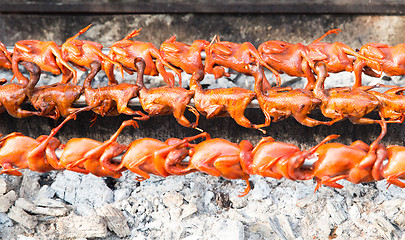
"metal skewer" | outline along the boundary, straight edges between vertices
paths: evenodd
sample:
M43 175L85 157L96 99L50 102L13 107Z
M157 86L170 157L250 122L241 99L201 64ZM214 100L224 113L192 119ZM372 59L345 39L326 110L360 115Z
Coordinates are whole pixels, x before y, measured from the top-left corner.
M111 162L115 164L120 164L121 162L122 156L124 155L125 151L124 152L117 156L111 159ZM63 149L59 149L59 148L55 150L55 153L58 159L60 159L64 150Z
M74 106L78 106L82 107L87 106L86 100L84 95L81 95L78 100L74 102ZM128 106L141 106L141 105L138 98L133 98L129 101ZM258 101L255 99L247 106L250 108L260 108ZM194 106L195 106L194 101L192 98L189 104L189 105ZM29 103L28 101L27 103Z
M102 51L103 54L108 55L108 54L110 50L109 48L103 48ZM13 52L14 48L15 47L9 46L6 47L7 51L12 52ZM204 50L202 50L201 54L201 58L204 59L206 58L206 54Z
M308 168L312 167L314 163L318 160L318 157L313 157L315 158L307 159L306 159L302 167L304 168ZM111 159L111 162L115 164L120 164L122 160L122 157L125 153L125 151L119 155ZM56 156L60 159L61 156L63 152L63 149L56 149L55 152ZM383 164L385 165L388 161L389 160L385 160Z

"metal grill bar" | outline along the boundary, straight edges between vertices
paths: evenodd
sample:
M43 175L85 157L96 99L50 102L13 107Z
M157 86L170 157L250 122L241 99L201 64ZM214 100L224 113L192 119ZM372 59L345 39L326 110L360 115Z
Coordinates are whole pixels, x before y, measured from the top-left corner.
M274 0L254 2L248 1L237 1L226 3L211 0L202 2L172 1L161 1L118 2L113 1L105 2L65 2L65 3L49 1L43 2L25 2L11 3L3 1L0 5L0 12L5 13L20 13L53 14L59 13L68 14L121 14L150 13L154 14L163 13L167 14L172 13L176 14L181 13L233 14L242 13L278 13L283 14L287 13L300 14L399 14L404 14L405 8L405 1L389 0L374 1L366 0L350 1L346 0L342 1L308 1L291 0L282 2Z

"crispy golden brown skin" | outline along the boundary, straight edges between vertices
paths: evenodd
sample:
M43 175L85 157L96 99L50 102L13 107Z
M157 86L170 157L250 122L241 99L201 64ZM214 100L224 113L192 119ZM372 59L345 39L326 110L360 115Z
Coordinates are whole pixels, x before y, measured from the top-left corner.
M367 91L378 86L369 86L351 89L349 88L338 88L324 89L324 82L326 79L327 73L326 66L323 62L319 62L315 67L317 72L318 79L313 92L316 97L322 101L320 108L324 116L332 119L329 124L332 124L336 122L348 118L353 124L368 124L377 123L380 121L363 117L367 114L379 107L380 103L378 99Z
M100 63L100 65L104 62L109 62L114 65L121 69L121 72L123 72L122 66L118 63L113 61L109 57L102 53L103 45L99 43L91 41L74 39L85 32L92 25L90 25L80 30L77 34L72 37L67 39L61 46L62 56L65 61L71 63L80 70L85 71L88 69L94 70L96 69L91 69L90 65L94 62ZM62 80L62 83L67 83L70 79ZM117 83L115 82L110 82L111 83ZM94 75L98 73L96 72ZM100 69L97 70L100 71ZM76 82L73 83L76 84Z
M118 178L122 176L121 172L126 169L123 168L117 169L113 171L103 166L102 163L111 161L115 157L124 152L128 146L117 143L116 140L120 132L127 126L131 125L135 128L139 128L136 121L131 120L129 121L124 121L116 133L103 143L89 138L74 138L69 140L66 144L59 160L61 165L68 170L86 174L90 173L100 177L111 177ZM60 125L55 129L59 130L61 126Z
M180 42L176 41L176 36L172 36L172 37L164 41L161 45L159 50L163 59L174 66L179 68L189 74L193 74L195 71L200 70L204 71L204 66L202 62L201 53L209 44L209 42L205 40L196 40L190 45Z
M340 42L328 43L320 42L323 38L333 33L338 34L342 31L339 29L332 29L319 38L315 40L307 46L310 51L309 56L315 61L321 61L325 64L327 68L327 72L332 73L336 73L344 71L351 72L354 70L354 63L355 59L349 56L356 56L356 61L365 60L370 61L374 64L379 65L379 61L371 59L360 52L358 53L348 46ZM352 87L360 87L361 85L356 84Z
M281 73L284 73L290 76L305 77L308 81L305 89L312 90L315 84L315 77L312 69L314 65L314 62L312 58L314 54L310 57L308 54L310 49L304 45L300 43L296 44L292 44L287 42L281 41L268 41L263 43L258 47L258 51L263 59L267 64ZM325 57L322 53L319 57Z
M77 111L82 111L89 110L89 107L80 108L76 108L72 107L73 103L78 99L83 92L83 87L71 84L55 83L55 84L39 87L35 87L33 91L29 91L27 94L31 103L34 108L41 111L40 116L49 117L57 120L60 116L66 117L71 114ZM38 68L29 69L31 77L30 81L38 81L42 71Z
M35 64L33 63L23 62L30 74L30 78L29 83L25 89L25 93L34 108L40 111L40 113L36 113L31 115L37 115L58 119L60 115L66 117L71 114L77 111L82 111L91 109L89 107L79 108L73 108L72 105L80 96L83 92L83 87L77 85L57 83L40 87L35 87L40 78L41 73L41 69ZM16 97L16 99L22 99L24 95L20 95L20 97ZM18 84L13 86L15 88L19 86ZM29 111L26 115L30 115Z
M322 124L327 125L330 123L313 119L308 116L310 112L321 104L321 100L317 99L311 91L304 89L292 89L288 87L284 88L271 88L266 91L264 91L263 87L264 75L262 67L256 64L250 64L249 67L255 79L255 93L261 109L265 116L265 123L258 127L265 127L270 125L273 117L273 121L277 121L285 119L292 115L300 124L312 127Z
M209 45L206 49L205 68L205 72L210 74L214 74L216 79L225 76L230 77L229 73L225 73L225 68L230 68L238 72L248 75L253 75L247 67L249 63L258 63L268 68L276 77L278 87L281 81L279 73L274 69L267 64L262 58L258 51L251 43L247 42L241 44L230 42L224 41L220 41ZM271 88L266 78L264 82L265 89Z
M20 84L25 85L28 83L28 79L24 76L22 74L18 68L18 64L21 62L29 62L34 63L39 66L41 70L46 72L50 72L55 75L59 75L62 74L62 81L67 82L72 79L75 84L77 83L77 74L76 70L71 67L62 57L62 53L60 48L55 42L51 41L46 42L37 40L23 40L17 42L14 47L12 58L12 68L15 77L16 77Z
M65 147L59 160L61 164L67 170L73 171L86 174L91 173L97 176L102 177L112 177L117 178L121 177L121 173L118 171L111 171L107 169L101 167L100 160L112 158L119 155L121 153L126 149L126 146L116 143L112 143L102 149L100 147L103 143L92 139L84 138L73 138L67 142Z
M1 42L0 43L0 69L4 69L8 70L12 69L12 55L7 49L5 45Z
M361 54L368 58L368 59L357 58L354 65L354 70L356 79L355 86L357 87L361 86L362 78L362 72L370 76L377 77L381 77L381 73L377 73L373 71L373 70L385 73L390 76L396 76L405 75L405 44L399 44L395 46L389 46L385 44L377 43L368 43L359 49L359 54ZM372 59L373 61L367 60Z
M295 174L295 179L305 180L315 177L317 184L315 191L321 186L324 185L337 188L343 188L343 186L337 183L338 180L344 179L356 184L366 182L374 181L376 176L373 172L375 168L376 163L382 161L387 158L386 147L382 144L380 144L381 140L385 135L387 130L385 122L382 118L379 122L382 128L382 130L378 138L369 146L360 140L353 142L350 146L339 143L328 143L321 146L314 152L318 159L305 172L296 170L301 168L305 160L306 159L296 159L290 161L290 173L293 175L298 172L300 174Z
M0 174L4 173L6 174L19 176L23 175L18 170L27 168L33 171L41 172L45 172L57 169L56 166L51 165L52 159L57 159L54 153L55 149L60 145L60 141L53 137L47 138L49 136L41 136L36 139L31 138L15 132L0 139L0 165L2 168Z
M290 164L294 164L300 160L302 161L310 156L321 146L327 142L338 137L338 135L330 135L321 142L308 150L302 151L296 146L289 143L277 142L271 137L263 137L252 151L252 157L249 162L242 163L246 170L244 171L250 174L257 174L266 177L270 177L280 179L284 177L291 180L295 180L300 178L307 173L303 169L291 167Z
M117 164L112 163L111 158L100 159L100 163L103 168L115 172L121 171L127 169L139 175L136 179L140 181L150 178L150 174L166 177L172 174L177 174L177 175L189 173L190 171L182 173L178 170L187 167L181 164L181 162L188 154L187 148L194 145L188 143L191 141L202 137L206 138L210 138L209 134L205 133L202 133L195 136L186 138L182 140L175 138L170 138L164 142L151 138L144 138L138 139L130 143L127 148L125 153L122 157L121 162ZM116 140L123 129L124 128L131 125L137 127L135 120L128 120L123 122L121 126L108 141L104 142L100 147L107 145Z
M249 141L245 140L241 141L239 145L220 138L215 138L213 139L208 139L198 144L191 150L189 164L187 167L175 169L171 169L171 173L179 175L188 173L197 170L219 178L220 176L229 179L241 179L246 181L247 185L246 189L239 196L246 196L250 190L250 185L248 180L250 175L245 171L244 166L241 165L241 162L249 162L249 160L253 146Z
M111 59L121 64L123 68L127 73L132 74L137 71L134 65L135 58L139 57L143 58L146 64L144 74L154 76L161 74L164 80L169 87L173 87L175 82L173 74L165 70L165 66L174 71L179 79L179 84L181 87L181 72L172 66L163 59L158 49L151 43L147 42L136 41L128 40L131 38L139 34L140 29L132 32L127 36L123 39L115 43L110 47L110 51L108 55ZM104 62L102 66L107 75L111 82L115 82L114 68L111 62ZM152 61L155 57L156 62Z
M99 87L96 89L92 89L91 83L94 78L96 73L100 70L101 65L97 62L90 63L91 72L84 81L84 88L85 98L88 106L96 113L102 116L115 116L120 114L133 115L140 115L135 119L142 120L146 120L150 118L140 111L135 111L129 108L128 104L131 99L137 97L140 89L139 85L127 83L114 84L110 84L104 87Z
M405 187L405 183L399 179L405 180L405 163L404 159L405 155L405 147L396 145L388 145L385 152L386 155L386 159L380 158L378 159L373 169L373 175L375 180L379 180L386 179L388 186L392 184L397 186L403 188ZM383 161L388 158L388 162L385 164L383 164Z
M145 86L143 82L143 72L145 68L145 61L141 58L135 58L135 64L138 70L137 84L141 87L138 94L138 97L143 110L147 112L149 116L153 116L173 114L178 123L182 125L182 126L196 128L198 124L199 114L195 108L189 105L188 105L191 99L194 95L194 91L185 89L180 87L160 87L148 89ZM183 115L187 106L196 116L196 121L192 123Z
M27 168L33 171L41 172L45 172L53 170L60 170L64 169L54 151L61 146L61 144L58 139L54 138L56 134L64 124L73 118L75 118L75 113L67 117L59 126L52 130L49 136L43 135L35 139L25 136L23 134L16 132L10 134L0 139L0 165L2 169L0 173L4 173L12 175L21 176L22 174L17 170Z
M84 91L84 88L81 86L70 84L55 83L51 85L36 87L29 98L31 103L34 107L36 109L41 111L40 115L43 116L52 118L57 119L61 116L65 117L75 112L83 109L85 110L89 109L88 107L80 108L76 108L72 106L75 101L79 98Z
M265 131L259 128L257 124L252 124L244 115L245 110L251 102L256 96L254 92L249 90L237 87L229 88L223 88L204 90L199 82L204 78L204 73L202 70L198 70L192 74L190 81L190 90L194 90L194 102L196 109L208 119L215 117L230 116L240 125L247 128L255 128L265 133Z
M0 112L4 112L6 111L12 116L18 118L22 118L42 114L39 112L27 110L22 109L21 106L32 94L34 90L35 86L39 80L40 71L39 67L35 64L30 62L23 62L23 65L27 68L30 73L30 79L26 85L23 85L19 83L12 83L5 85L0 86Z
M389 118L388 123L402 123L405 118L405 97L402 92L405 91L405 87L395 87L388 90L383 93L375 91L368 91L372 94L380 101L379 110L384 118Z

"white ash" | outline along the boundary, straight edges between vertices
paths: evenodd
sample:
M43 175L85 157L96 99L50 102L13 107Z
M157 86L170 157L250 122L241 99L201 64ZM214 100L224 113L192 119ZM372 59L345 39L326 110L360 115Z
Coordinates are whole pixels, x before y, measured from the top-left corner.
M96 215L86 216L86 217L74 215L69 215L71 216L59 218L56 223L59 234L64 238L100 238L107 237L108 234L107 229L107 225L105 221L102 217Z
M40 186L38 182L39 178L41 174L33 171L25 170L21 172L23 172L22 181L20 188L20 197L26 198L32 200L34 199L40 189Z
M36 199L49 199L54 197L56 192L55 189L54 189L48 185L43 185L40 189L36 197Z
M6 181L4 179L0 179L0 196L6 193L7 189Z
M7 193L7 194L0 196L0 213L6 213L12 205L13 205L17 198L17 196L14 190L12 190Z
M17 240L37 240L37 238L33 237L26 236L20 235L19 235Z
M132 173L124 173L124 176L117 184L114 196L120 196L109 205L120 212L119 216L127 223L129 238L190 239L257 239L281 237L274 229L277 225L286 239L306 239L316 236L323 238L336 235L338 239L353 237L396 239L401 237L405 226L404 214L405 206L400 199L403 199L403 191L396 187L380 190L377 183L356 185L341 181L346 187L341 189L320 188L316 194L313 193L315 185L312 181L296 182L285 180L275 180L255 176L251 178L254 188L245 198L236 197L244 186L243 181L231 181L200 174L164 178L154 177L138 184L134 182ZM97 220L96 223L79 220L84 223L97 226L97 235L108 240L117 234L110 228L109 233L103 232L104 225ZM35 208L39 206L62 206L63 195L56 194L52 202L44 200L32 203ZM77 235L65 235L74 233L59 230L55 233L49 233L49 239L57 237L83 237L81 230L77 229ZM12 224L4 215L0 215L1 228L12 228L23 223ZM76 177L66 177L67 172L60 172L56 178L64 178L66 184ZM69 210L78 214L78 202L69 203L64 196L66 204L77 210ZM77 180L76 192L80 192L83 179ZM70 218L61 218L59 224L68 224ZM37 220L37 227L45 222L49 224L50 220ZM37 215L17 208L35 219ZM93 202L92 210L96 212L104 206L96 207ZM257 189L265 192L260 199ZM90 218L94 216L85 212L81 214ZM24 223L31 227L36 223L33 219L31 223ZM97 195L97 191L86 189L92 192ZM103 184L107 187L103 181L97 184Z
M93 175L86 175L68 171L64 171L55 178L55 182L51 186L55 191L57 196L63 200L78 207L76 210L79 214L86 215L90 215L95 214L94 209L101 206L106 203L112 203L114 194L111 189L107 187L107 186L102 178L99 178Z
M4 213L0 213L0 230L4 228L8 228L13 226L13 221L7 216L8 215Z
M40 201L40 205L48 205L46 206L42 206L33 203L23 198L19 198L15 203L15 206L20 208L26 211L26 212L38 215L57 216L63 216L67 214L68 213L68 209L62 204L58 205L53 204L44 204L44 201Z
M8 217L13 220L17 222L23 226L29 229L33 229L38 223L38 221L37 217L29 214L19 207L13 206L10 210L8 214Z
M106 220L108 228L120 237L125 237L129 235L130 235L130 230L128 226L127 221L125 217L121 211L114 207L110 204L105 204L107 205L104 205L100 208L96 209L97 215L101 216L102 217Z
M66 205L62 202L63 201L53 199L45 198L37 198L34 202L36 206L44 207L55 208L65 208Z

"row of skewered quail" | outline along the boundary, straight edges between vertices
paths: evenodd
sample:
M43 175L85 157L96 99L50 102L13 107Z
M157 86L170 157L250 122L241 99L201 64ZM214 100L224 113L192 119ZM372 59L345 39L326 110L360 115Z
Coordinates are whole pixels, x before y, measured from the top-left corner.
M54 136L66 122L75 117L75 113L70 115L48 135L44 135L35 139L16 132L10 134L0 139L0 159L1 173L20 176L20 170L27 168L33 171L44 172L55 170L68 170L86 174L91 173L100 177L120 177L123 171L128 170L138 175L135 180L142 181L149 178L151 174L163 177L167 177L171 175L183 175L198 171L214 176L230 179L241 179L246 181L247 186L240 196L246 195L251 188L248 180L250 175L257 175L279 179L283 177L292 180L307 180L315 178L317 182L316 190L323 185L338 188L344 187L336 182L344 179L356 184L386 179L389 185L393 184L402 188L405 184L401 179L405 179L405 162L402 155L405 154L405 147L396 145L386 146L380 142L387 132L387 126L383 117L379 122L382 129L380 135L369 145L359 140L349 145L333 142L328 142L339 137L338 135L329 135L318 144L307 150L301 150L293 144L275 141L272 137L264 137L254 146L249 140L243 140L238 144L219 138L212 139L208 133L204 132L194 136L182 139L172 138L168 139L164 142L151 138L142 138L134 140L128 145L119 144L116 140L125 127L132 126L138 128L136 120L128 120L123 122L120 127L108 140L101 142L87 138L74 138L63 144ZM196 144L191 142L200 138L206 139ZM121 155L120 159L115 158Z

